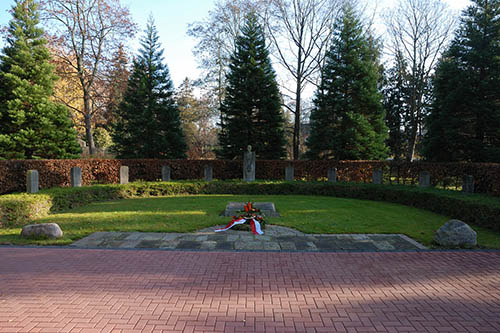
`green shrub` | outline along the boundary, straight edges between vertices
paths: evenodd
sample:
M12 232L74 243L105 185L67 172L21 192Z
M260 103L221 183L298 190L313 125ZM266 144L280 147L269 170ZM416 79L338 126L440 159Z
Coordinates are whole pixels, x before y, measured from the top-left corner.
M0 196L0 224L5 227L19 226L30 223L34 219L45 216L51 212L57 212L67 210L94 202L127 198L161 196L187 194L237 194L260 195L315 195L392 202L427 210L500 232L500 202L498 198L475 194L471 195L465 195L459 192L431 189L426 189L401 185L382 185L350 183L300 182L269 182L262 181L247 183L236 181L216 181L212 182L196 181L180 181L178 182L137 182L124 185L100 185L77 188L58 188L42 191L38 194L31 195L25 194L17 194Z
M35 195L21 194L9 195L0 196L0 227L7 227L7 228L24 226L30 223L35 219L48 215L52 205L52 199L50 195L40 194Z

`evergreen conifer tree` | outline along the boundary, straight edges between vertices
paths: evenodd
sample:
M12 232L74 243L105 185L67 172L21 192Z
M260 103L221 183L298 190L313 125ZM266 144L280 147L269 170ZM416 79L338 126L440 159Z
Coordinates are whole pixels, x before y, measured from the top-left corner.
M221 107L221 130L219 134L219 141L220 149L217 154L219 158L231 159L241 158L248 145L252 146L257 158L264 159L279 159L285 156L284 119L281 108L281 101L275 73L272 67L263 32L261 27L258 23L255 13L250 13L246 18L245 24L236 42L236 49L231 59L230 71L227 77L228 84L225 99Z
M428 131L424 143L424 155L428 160L441 161L500 162L500 0L472 0L473 4L462 13L461 24L449 48L440 60L434 78L434 99L430 115L427 120Z
M144 36L141 40L141 48L140 53L134 62L132 72L128 81L128 85L118 112L118 118L113 135L114 148L119 158L166 158L170 159L185 158L187 147L181 126L181 122L178 109L174 99L175 91L170 76L168 68L163 62L163 51L160 47L158 34L152 18L150 18Z
M388 150L385 144L387 136L387 128L383 121L385 116L382 105L382 96L378 90L378 83L380 78L379 51L375 41L364 28L350 5L346 5L336 23L331 47L327 53L325 65L322 71L322 82L316 94L314 102L315 106L311 113L310 119L311 125L311 133L307 141L308 151L306 157L313 159L337 159L342 160L381 159L386 157Z
M16 0L13 9L13 19L9 22L7 44L3 51L0 64L0 158L7 159L31 159L44 158L48 159L71 158L77 158L81 150L77 140L77 134L73 127L67 108L60 104L55 103L52 98L54 83L57 77L54 73L54 67L49 63L50 53L46 46L47 42L43 37L43 29L37 27L39 20L38 4L33 0Z
M106 105L106 110L104 116L104 120L103 127L108 131L112 130L113 125L116 120L116 114L128 85L128 79L130 75L128 67L128 58L123 44L120 44L117 51L113 56L111 67L109 71L108 78L109 83L108 86L108 99Z
M389 137L386 141L394 160L405 159L409 139L408 128L409 107L408 100L409 100L408 77L407 65L400 52L397 52L394 65L388 72L384 85L385 86L383 91L384 97L384 108L386 112L386 123L389 129Z

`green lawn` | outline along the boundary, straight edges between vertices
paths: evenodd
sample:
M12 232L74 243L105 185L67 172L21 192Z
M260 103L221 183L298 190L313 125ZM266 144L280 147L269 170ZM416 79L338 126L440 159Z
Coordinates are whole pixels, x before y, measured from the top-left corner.
M264 196L224 195L194 195L132 199L96 203L66 212L55 214L37 221L39 223L55 222L59 224L64 232L64 238L56 241L44 240L39 241L24 240L19 237L20 229L0 229L0 244L22 244L65 245L97 231L187 232L192 232L202 228L228 223L229 219L219 216L228 201L273 201L282 218L267 218L268 223L291 227L306 233L403 233L426 245L431 245L433 233L449 218L422 210L390 203L329 197L280 195ZM490 248L500 248L500 235L482 228L474 227L478 234L479 247Z

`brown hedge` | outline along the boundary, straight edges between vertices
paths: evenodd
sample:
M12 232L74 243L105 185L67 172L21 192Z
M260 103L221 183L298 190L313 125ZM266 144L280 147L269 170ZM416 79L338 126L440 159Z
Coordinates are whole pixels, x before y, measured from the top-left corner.
M119 181L119 166L129 166L130 181L142 180L147 181L153 181L161 179L161 169L163 165L170 165L172 180L202 179L204 166L208 164L212 165L214 178L223 180L228 179L240 179L242 175L242 161L234 160L168 160L146 159L120 160L88 159L78 160L18 160L0 161L0 194L25 191L26 185L26 172L31 169L39 170L41 188L69 186L70 182L70 169L75 166L82 168L82 181L84 185L115 183ZM417 184L419 171L428 171L431 175L431 184L447 187L461 185L461 180L464 175L472 175L475 179L476 192L487 193L500 196L500 164L456 163L430 163L416 162L412 163L387 161L311 161L257 160L256 165L256 178L266 180L277 180L284 179L286 167L291 164L294 168L295 179L310 180L317 180L326 179L329 168L336 168L339 181L370 183L373 170L381 168L384 172L384 183Z

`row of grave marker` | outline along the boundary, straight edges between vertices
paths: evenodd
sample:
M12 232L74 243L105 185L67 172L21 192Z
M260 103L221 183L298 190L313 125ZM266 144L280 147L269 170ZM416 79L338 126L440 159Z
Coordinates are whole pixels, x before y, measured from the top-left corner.
M27 173L27 178L26 185L28 193L37 193L39 190L39 174L37 170L29 170ZM80 167L72 167L70 173L71 187L82 187L82 172ZM474 176L467 175L463 179L462 191L468 193L474 193ZM426 171L422 171L419 175L419 187L428 187L431 185L430 180L430 173ZM129 170L128 166L121 166L119 176L120 180L120 184L127 184L129 181ZM207 164L204 168L204 181L213 181L213 167ZM382 184L383 174L382 170L375 170L372 175L372 182L375 184ZM171 170L170 166L162 166L162 181L171 181ZM294 181L294 166L287 166L285 169L285 181ZM330 168L328 171L328 182L337 182L337 168ZM253 181L245 177L244 180L247 181Z

